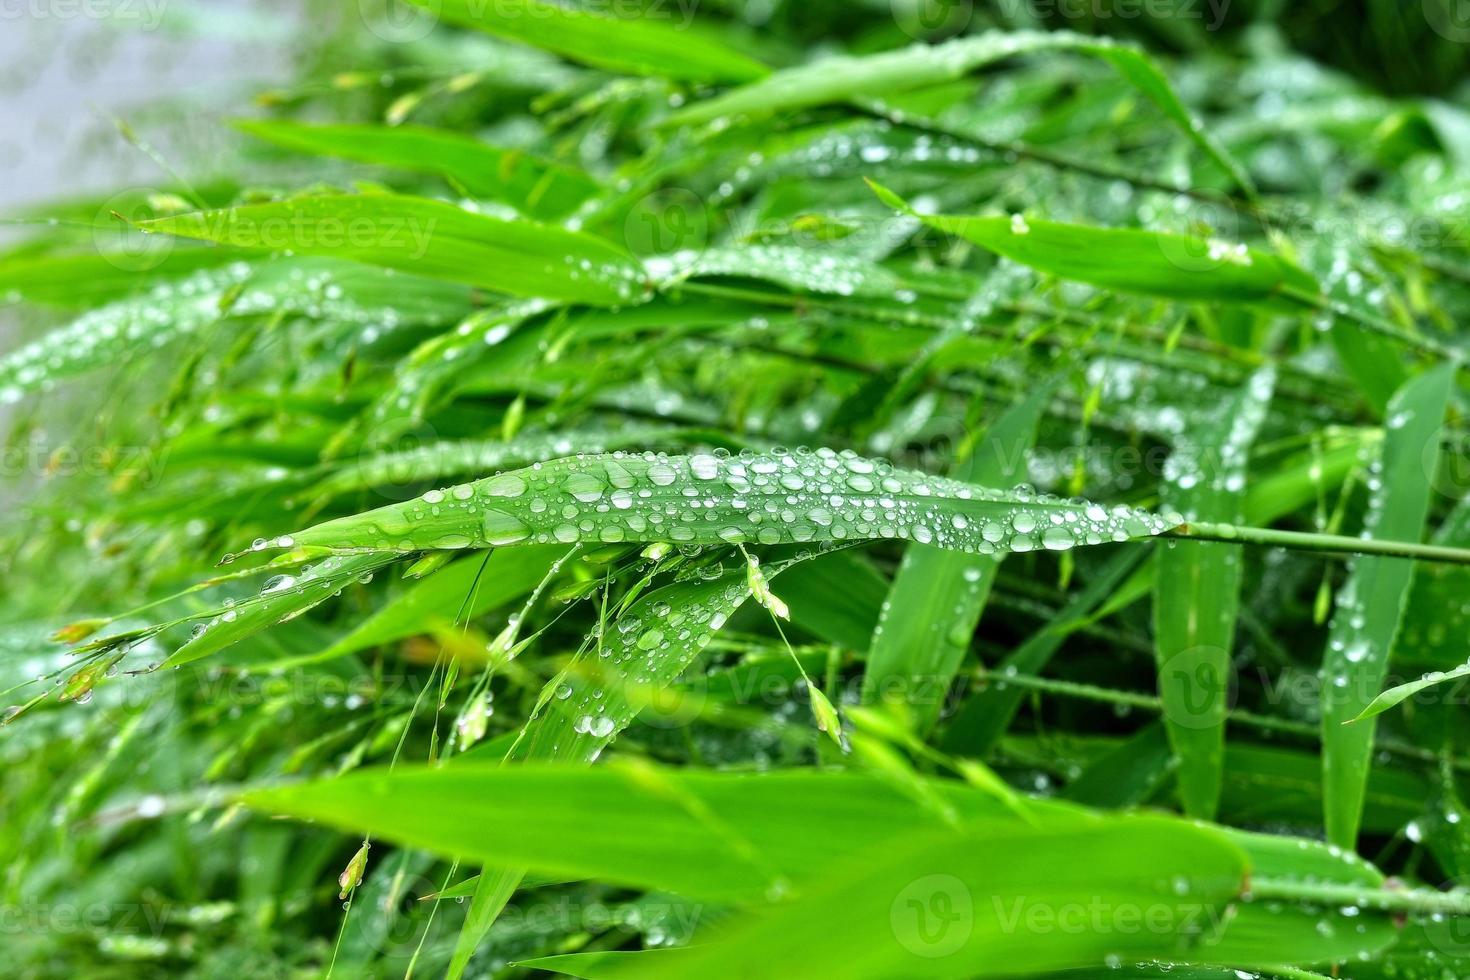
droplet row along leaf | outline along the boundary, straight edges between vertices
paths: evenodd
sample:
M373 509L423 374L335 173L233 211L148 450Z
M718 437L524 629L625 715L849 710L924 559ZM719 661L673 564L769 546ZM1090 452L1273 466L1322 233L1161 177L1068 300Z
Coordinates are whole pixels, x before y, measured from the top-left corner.
M1026 489L997 490L901 469L847 452L798 450L789 452L674 455L620 452L566 458L427 493L415 500L324 523L291 535L296 544L344 551L415 550L541 543L669 541L678 544L794 544L845 540L902 539L947 549L987 555L1100 544L1163 533L1170 525L1165 519L1147 512L1043 495Z

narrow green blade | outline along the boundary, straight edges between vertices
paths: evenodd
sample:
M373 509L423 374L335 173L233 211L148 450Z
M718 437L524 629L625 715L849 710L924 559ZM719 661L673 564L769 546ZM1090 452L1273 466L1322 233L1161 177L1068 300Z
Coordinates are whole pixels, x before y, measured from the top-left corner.
M1232 678L1231 659L1241 580L1242 546L1221 543L1184 541L1172 542L1158 553L1154 594L1155 649L1168 736L1180 762L1178 773L1180 795L1186 814L1212 820L1218 807L1223 766L1225 721ZM1166 465L1161 503L1180 512L1185 520L1238 522L1242 520L1247 458L1272 396L1276 374L1269 368L1255 374L1235 396L1219 406L1211 418L1180 438Z
M1380 692L1414 573L1413 562L1380 556L1361 556L1353 560L1349 577L1337 599L1322 667L1324 814L1329 841L1347 850L1356 846L1377 722L1371 717L1355 725L1344 724L1358 717ZM1425 470L1437 461L1437 444L1456 365L1446 364L1430 369L1405 384L1388 404L1388 429L1380 460L1374 468L1372 497L1364 537L1418 541L1423 533L1434 474Z

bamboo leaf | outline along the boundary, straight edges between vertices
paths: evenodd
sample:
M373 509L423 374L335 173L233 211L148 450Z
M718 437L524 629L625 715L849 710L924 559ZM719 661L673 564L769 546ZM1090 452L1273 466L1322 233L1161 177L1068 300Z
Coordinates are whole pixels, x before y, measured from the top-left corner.
M1328 837L1335 844L1348 850L1356 846L1372 753L1375 722L1371 717L1356 725L1344 725L1361 714L1380 691L1413 576L1413 563L1376 556L1354 558L1348 580L1339 594L1322 663L1324 811ZM1433 472L1426 473L1426 460L1435 461L1438 454L1426 455L1426 447L1436 445L1455 369L1451 363L1428 370L1404 385L1389 403L1387 435L1373 473L1374 487L1363 536L1418 541L1426 518Z
M849 453L798 451L787 453L698 454L687 456L621 453L566 458L425 494L422 498L318 525L290 536L295 544L343 551L412 550L492 546L518 543L660 541L694 545L797 544L896 538L967 553L989 555L1043 548L1057 550L1162 533L1169 525L1154 515L1015 490L1001 491L903 470Z
M1433 671L1415 680L1389 688L1381 693L1351 721L1357 722L1372 718L1401 703L1420 692L1442 684L1452 682L1470 675L1470 663L1447 671Z
M385 194L315 196L180 215L140 222L142 230L254 248L347 258L429 277L474 285L516 296L573 301L609 306L633 302L643 295L645 275L638 262L601 238L522 220L503 220L424 198Z
M567 166L531 156L522 150L499 148L451 131L411 126L382 126L339 124L306 124L282 120L239 120L234 125L246 133L291 149L423 172L440 174L476 197L505 202L531 217L553 219L567 216L600 190L598 184L584 173Z
M295 574L281 573L267 580L258 597L223 609L196 628L195 634L169 657L164 666L182 666L222 650L263 630L292 618L331 598L345 586L400 559L400 554L365 554L329 556L314 564L304 566Z
M966 654L999 565L998 559L914 544L908 548L880 611L870 644L864 682L864 698L868 701L895 700L909 704L917 727L922 732L935 722L947 691ZM1035 440L1038 422L1054 394L1055 382L1042 384L993 424L974 453L951 469L951 480L993 487L1013 486L1024 481L1027 455Z
M881 200L936 229L956 235L1014 261L1052 275L1109 289L1179 300L1254 304L1298 313L1312 308L1320 294L1313 276L1280 257L1241 245L1210 239L1130 228L1105 228L1010 216L953 216L920 214L889 190L872 183Z
M616 72L659 76L694 82L740 82L760 77L768 71L764 66L698 30L677 27L650 16L639 18L614 17L542 0L498 0L493 4L478 3L473 0L412 0L447 21L538 47L592 66Z
M670 123L692 125L725 118L803 108L864 97L883 98L899 93L950 82L980 68L1011 57L1050 51L1074 51L1103 59L1143 94L1244 189L1252 187L1247 175L1210 136L1174 92L1165 77L1148 57L1132 46L1064 31L1050 32L991 32L934 45L918 45L873 55L831 58L787 69L718 97L694 104L674 114Z
M57 381L138 356L146 356L184 337L196 335L226 318L294 313L326 319L338 325L379 328L387 318L404 327L456 319L471 309L468 289L411 276L392 276L385 271L333 258L294 258L256 264L234 262L150 287L143 295L96 308L0 359L0 401L18 399L24 392L52 387Z
M1179 787L1186 814L1206 819L1214 819L1223 769L1225 721L1232 678L1231 659L1240 588L1242 554L1238 545L1184 541L1163 548L1157 559L1154 595L1155 650L1168 735L1179 760ZM1179 510L1185 521L1202 520L1236 522L1242 519L1248 456L1274 391L1275 371L1267 368L1253 376L1235 396L1219 406L1210 420L1197 426L1178 441L1165 469L1161 505Z

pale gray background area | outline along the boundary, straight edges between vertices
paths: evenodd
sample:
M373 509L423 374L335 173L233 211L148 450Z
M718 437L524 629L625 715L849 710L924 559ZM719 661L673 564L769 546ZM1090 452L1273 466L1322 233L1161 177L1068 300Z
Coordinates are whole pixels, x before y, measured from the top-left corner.
M60 196L74 197L171 182L159 167L121 138L108 115L126 119L192 180L206 177L223 150L222 119L243 109L254 92L288 80L307 25L302 0L0 0L0 217Z

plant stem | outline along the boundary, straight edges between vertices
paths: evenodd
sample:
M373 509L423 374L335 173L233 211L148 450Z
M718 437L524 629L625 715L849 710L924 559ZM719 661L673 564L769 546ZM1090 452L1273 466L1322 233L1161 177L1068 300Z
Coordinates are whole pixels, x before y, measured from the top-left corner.
M1282 899L1336 906L1353 906L1381 911L1463 916L1470 915L1470 892L1440 892L1421 889L1392 890L1381 888L1367 888L1344 884L1299 882L1267 879L1253 879L1250 888L1251 899Z
M1190 522L1164 532L1165 536L1201 540L1248 544L1328 553L1374 555L1457 564L1470 564L1470 550L1411 542L1384 540L1310 532L1300 532L1235 525L1226 523Z
M1117 690L1088 684L1021 674L990 673L981 677L985 682L999 686L1010 685L1054 695L1094 701L1159 713L1163 713L1164 705L1159 697L1143 693ZM1259 730L1295 736L1313 742L1320 742L1321 730L1319 724L1302 722L1236 709L1227 714L1226 723ZM1388 740L1378 740L1376 748L1394 755L1426 764L1438 762L1439 756L1433 752L1419 747ZM1455 770L1470 771L1470 760L1455 762Z

